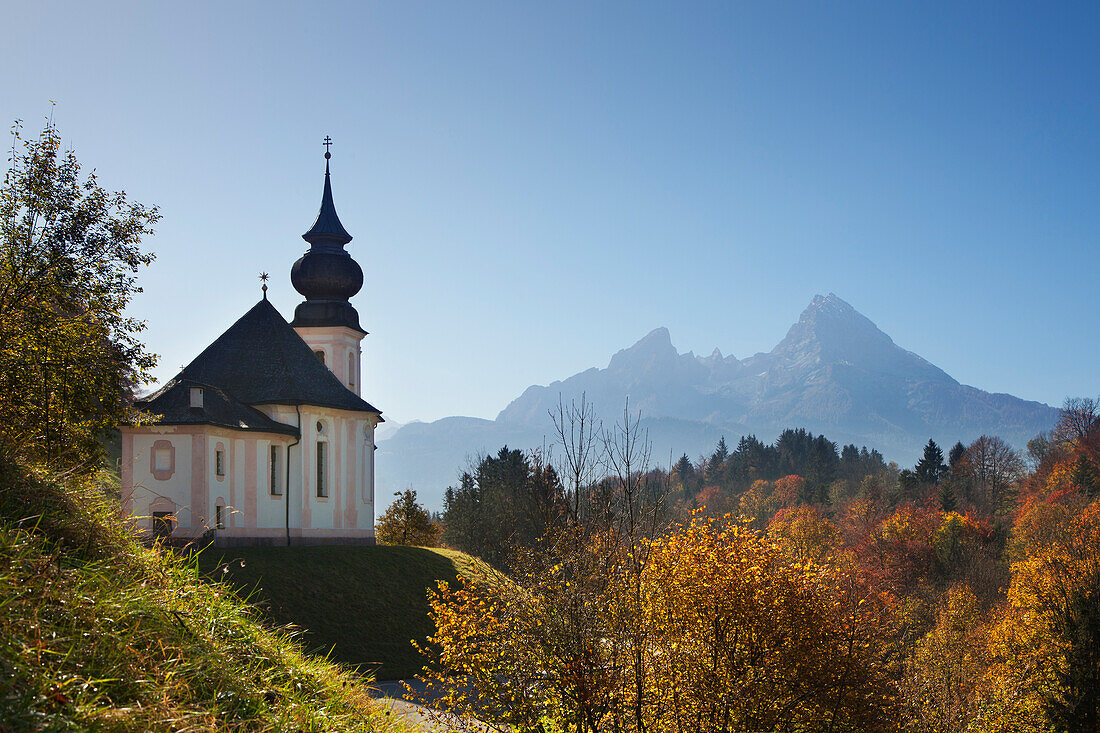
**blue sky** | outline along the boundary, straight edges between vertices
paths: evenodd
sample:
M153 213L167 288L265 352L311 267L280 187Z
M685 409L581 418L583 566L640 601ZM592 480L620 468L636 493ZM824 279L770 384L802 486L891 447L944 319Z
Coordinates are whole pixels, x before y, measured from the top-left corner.
M164 217L148 246L158 254L132 311L148 322L147 342L162 358L157 377L168 379L259 298L258 272L272 272L271 298L289 319L299 298L288 279L320 200L324 134L332 135L334 198L367 281L354 303L370 336L364 342L364 396L399 422L458 414L492 417L525 388L598 365L657 326L668 326L679 349L747 356L777 343L815 293L836 292L895 339L965 383L1057 405L1067 396L1100 394L1097 283L1100 253L1100 6L1087 4L931 3L399 3L25 3L9 6L0 51L0 117L36 132L51 106L63 136L106 185L160 206Z

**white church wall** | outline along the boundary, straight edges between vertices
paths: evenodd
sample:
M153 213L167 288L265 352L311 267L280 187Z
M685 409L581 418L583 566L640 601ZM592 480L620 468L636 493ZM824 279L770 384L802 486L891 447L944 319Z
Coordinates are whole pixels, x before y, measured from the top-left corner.
M123 474L129 474L128 489L123 499L130 515L141 530L151 531L153 526L152 511L171 511L178 526L188 528L193 522L190 504L191 494L190 477L191 455L191 435L179 435L175 428L166 427L139 434L123 434Z
M148 426L123 428L122 484L123 509L143 531L151 531L153 511L171 511L178 521L171 535L181 538L197 537L214 528L220 542L262 538L277 543L287 535L287 501L290 505L290 536L298 541L350 538L367 539L374 537L373 421L361 413L302 406L302 440L296 444L293 436L245 432L209 426ZM327 497L316 496L316 446L319 439L326 444ZM279 447L281 493L271 494L270 446ZM291 423L298 421L296 409L265 407L267 414ZM290 466L289 485L287 479L288 446ZM222 526L216 527L220 505ZM318 420L324 427L323 433L317 433Z
M364 334L347 327L296 327L296 331L314 352L320 351L325 354L325 364L341 382L346 387L357 395L361 395L361 353L360 344Z
M304 529L323 531L350 531L356 535L373 536L373 471L363 457L366 443L373 438L368 430L371 424L361 413L315 408L302 408L303 425L301 475L305 489L302 494L305 505L302 512ZM317 443L325 444L325 476L328 496L320 497L317 493ZM323 432L317 429L318 422L323 426Z

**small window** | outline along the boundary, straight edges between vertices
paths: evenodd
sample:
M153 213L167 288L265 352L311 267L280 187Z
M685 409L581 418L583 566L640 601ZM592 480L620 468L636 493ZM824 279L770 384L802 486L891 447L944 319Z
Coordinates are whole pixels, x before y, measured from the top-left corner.
M220 477L225 477L225 454L223 450L216 450L215 461L216 475Z
M325 354L324 350L315 350L314 352L323 365L326 363Z
M316 425L316 430L318 434L324 434L325 430L325 426L323 422L317 420Z
M224 506L220 505L215 506L216 511L215 524L216 529L221 530L225 528L224 523Z
M203 388L199 387L190 387L190 408L203 408Z
M316 495L319 497L327 497L326 472L326 454L327 444L323 442L318 442L316 448Z
M280 479L281 476L279 456L280 455L279 446L273 444L270 448L270 493L273 495L282 495L282 489Z
M172 451L171 447L156 448L154 452L154 471L159 472L172 470Z
M355 386L355 379L354 356L349 353L348 358L348 383L349 389L354 390Z

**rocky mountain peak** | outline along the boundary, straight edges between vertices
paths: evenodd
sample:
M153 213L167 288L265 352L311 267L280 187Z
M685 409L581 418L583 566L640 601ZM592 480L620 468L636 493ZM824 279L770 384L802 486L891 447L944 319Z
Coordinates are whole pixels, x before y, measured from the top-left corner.
M672 343L669 331L666 327L660 327L655 329L627 349L620 350L612 357L608 366L608 370L613 372L651 370L655 367L670 364L676 360L678 353Z
M954 381L946 374L920 357L896 345L893 340L869 319L833 293L824 296L816 295L784 338L766 358L774 362L804 368L834 364L850 365L874 373L937 381Z

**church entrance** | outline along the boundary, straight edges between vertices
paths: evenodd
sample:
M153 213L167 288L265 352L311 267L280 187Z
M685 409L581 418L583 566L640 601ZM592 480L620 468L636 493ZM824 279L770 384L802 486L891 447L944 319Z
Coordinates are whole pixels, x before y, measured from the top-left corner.
M171 534L176 520L173 512L164 511L152 512L154 538L158 540L167 540Z

